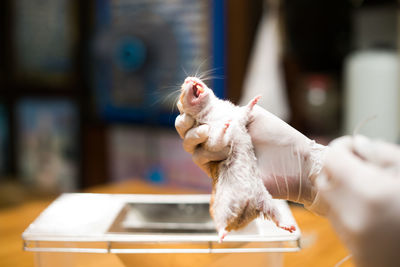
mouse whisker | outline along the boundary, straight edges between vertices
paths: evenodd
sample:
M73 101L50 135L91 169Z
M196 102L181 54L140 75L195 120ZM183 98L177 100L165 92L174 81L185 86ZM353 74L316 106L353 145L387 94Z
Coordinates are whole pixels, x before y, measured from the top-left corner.
M215 73L216 71L220 69L221 68L212 68L210 69L205 71L200 74L198 78L203 79L208 77Z
M208 62L209 60L209 58L206 58L202 60L198 66L196 71L193 76L195 77L199 77L200 70L203 68L204 64Z
M153 99L155 99L151 105L152 106L162 103L164 105L166 103L173 105L180 92L180 85L176 84L178 85L172 86L164 86L160 88L154 92L151 93L153 97ZM171 110L172 112L173 108L172 106Z
M181 68L186 77L190 76L189 75L185 68L183 67L185 66L181 66Z

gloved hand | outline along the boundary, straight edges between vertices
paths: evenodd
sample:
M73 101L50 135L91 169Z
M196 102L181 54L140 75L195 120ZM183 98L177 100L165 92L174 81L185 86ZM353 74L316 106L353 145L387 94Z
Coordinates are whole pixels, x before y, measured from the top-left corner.
M323 157L326 147L320 145L309 139L280 119L262 108L256 105L251 114L251 121L248 126L249 133L251 136L258 162L259 167L263 176L264 185L274 198L285 199L301 203L318 213L321 207L315 197L317 192L312 183L310 178L314 177L320 172ZM225 159L230 147L211 152L204 149L201 145L208 137L209 125L202 125L195 127L195 120L183 112L176 119L175 125L177 130L183 141L183 146L186 151L192 154L194 162L210 176L211 164ZM181 111L181 103L178 101L178 107Z
M324 203L328 209L326 210L328 218L342 240L346 244L353 255L354 260L357 266L399 266L400 240L400 150L397 146L379 141L373 141L361 136L351 137L347 136L336 139L332 142L325 156L324 166L320 176L315 179L316 186L319 191L320 201Z

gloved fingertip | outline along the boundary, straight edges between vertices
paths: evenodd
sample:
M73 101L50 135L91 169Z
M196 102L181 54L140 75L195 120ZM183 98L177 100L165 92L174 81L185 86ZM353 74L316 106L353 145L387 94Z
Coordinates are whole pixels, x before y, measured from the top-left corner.
M175 120L175 128L177 131L180 137L183 139L184 137L183 128L182 130L183 119L182 115L178 115Z
M193 153L199 145L205 142L208 138L208 126L202 125L201 126L193 128L187 131L184 138L183 142L183 146L184 150L190 153Z
M177 107L181 115L182 114L184 113L183 108L183 106L180 100L177 102Z
M188 130L193 127L195 120L190 116L184 113L185 114L178 115L175 120L175 127L178 133L182 139L184 138Z
M344 148L350 150L351 150L353 138L352 136L346 135L347 136L342 136L333 140L329 143L329 147L338 148L336 147Z
M201 139L202 138L208 137L209 131L209 125L205 124L201 125L200 125L197 130L197 133Z
M338 181L344 179L344 180L348 178L349 174L355 174L355 171L358 171L363 166L360 166L359 159L350 151L341 147L332 147L325 156L324 164L323 169L328 179Z
M328 176L325 171L321 171L319 175L316 178L314 182L316 187L318 190L319 191L325 191L329 189L330 187L330 182Z

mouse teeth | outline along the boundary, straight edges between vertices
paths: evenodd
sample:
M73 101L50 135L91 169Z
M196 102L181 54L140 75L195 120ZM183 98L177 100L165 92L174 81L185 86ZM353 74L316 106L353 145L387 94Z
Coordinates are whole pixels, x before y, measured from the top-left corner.
M204 88L199 84L197 84L193 83L193 91L194 95L196 98L199 97L200 94L204 92Z
M199 93L197 88L196 87L196 86L191 87L193 88L193 93L196 98L199 97Z
M198 95L199 94L204 92L204 89L201 85L197 84L196 87L198 91Z

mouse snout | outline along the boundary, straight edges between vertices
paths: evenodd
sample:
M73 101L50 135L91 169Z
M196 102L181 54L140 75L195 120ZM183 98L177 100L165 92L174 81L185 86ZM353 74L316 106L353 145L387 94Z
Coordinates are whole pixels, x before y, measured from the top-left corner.
M184 83L182 87L182 89L192 97L197 98L205 91L205 85L200 79L193 77L189 77L187 78L186 78Z
M185 84L190 83L201 83L201 80L199 78L195 77L192 77L190 76L186 78L184 82Z
M212 96L212 91L199 79L195 77L187 77L181 87L180 101L185 112L189 113L191 115L197 114L210 100L210 96Z

